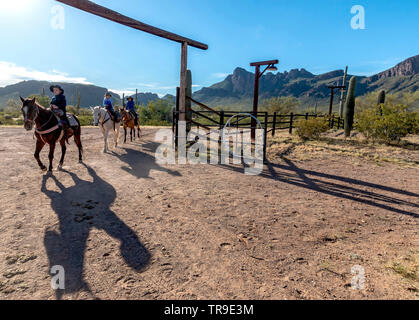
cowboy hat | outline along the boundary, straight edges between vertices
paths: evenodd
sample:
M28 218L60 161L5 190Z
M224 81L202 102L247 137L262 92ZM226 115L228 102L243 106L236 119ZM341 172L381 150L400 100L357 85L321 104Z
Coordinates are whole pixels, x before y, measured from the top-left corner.
M64 89L59 85L51 85L50 87L50 91L53 92L53 89L56 88L60 90L61 90L62 94L64 93Z

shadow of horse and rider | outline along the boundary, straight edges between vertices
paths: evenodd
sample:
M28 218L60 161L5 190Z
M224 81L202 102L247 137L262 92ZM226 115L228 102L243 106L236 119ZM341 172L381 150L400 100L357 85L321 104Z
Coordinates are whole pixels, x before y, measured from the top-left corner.
M74 185L66 187L52 174L44 175L42 183L41 191L50 198L52 208L59 218L59 232L52 230L47 230L44 237L44 243L49 260L50 268L54 266L62 266L65 271L65 289L56 291L56 295L59 300L64 293L73 293L84 291L92 294L88 284L84 279L83 274L86 246L90 231L94 228L105 231L110 236L120 242L119 249L122 257L129 267L137 271L143 270L149 262L150 254L133 230L122 221L110 208L116 197L116 192L112 185L101 179L91 167L84 164L92 181L82 179L74 173L62 170L72 178ZM75 199L79 203L89 203L94 204L94 208L90 208L91 220L78 222L74 220L76 211L74 205ZM47 182L51 178L60 191L52 191L47 188Z
M176 177L182 176L179 172L165 167L160 166L156 161L154 155L156 151L160 144L155 142L149 142L141 144L142 151L125 147L119 149L126 151L124 154L120 154L113 151L110 154L117 158L117 159L123 163L121 169L137 178L153 179L150 175L151 170L164 172Z

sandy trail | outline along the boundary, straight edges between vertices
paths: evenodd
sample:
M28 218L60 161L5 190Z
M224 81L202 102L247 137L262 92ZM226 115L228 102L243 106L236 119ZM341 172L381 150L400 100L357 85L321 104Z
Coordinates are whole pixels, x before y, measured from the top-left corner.
M103 140L98 128L85 128L82 135L85 151L85 164L78 164L76 147L73 141L69 147L63 171L54 171L53 176L42 173L33 157L34 141L31 134L20 128L0 128L0 174L2 178L0 210L0 299L250 299L379 299L418 298L419 282L404 277L389 268L392 264L417 256L419 249L418 225L419 203L418 170L414 168L400 168L392 165L380 166L370 163L355 165L343 157L308 161L296 161L286 156L282 162L269 164L259 176L245 176L242 169L233 166L183 165L160 166L155 162L154 153L159 144L154 141L155 129L144 128L144 138L102 154ZM66 289L55 291L50 287L52 265L63 265L66 271ZM365 290L352 290L351 267L361 265L365 271ZM57 148L54 165L58 165L60 152ZM42 150L42 160L47 161L47 150Z

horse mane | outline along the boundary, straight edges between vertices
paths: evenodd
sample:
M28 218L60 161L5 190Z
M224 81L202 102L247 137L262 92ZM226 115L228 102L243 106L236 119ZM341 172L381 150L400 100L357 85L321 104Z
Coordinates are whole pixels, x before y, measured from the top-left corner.
M46 109L45 107L41 105L35 100L35 103L34 104L39 108L43 110L47 110Z

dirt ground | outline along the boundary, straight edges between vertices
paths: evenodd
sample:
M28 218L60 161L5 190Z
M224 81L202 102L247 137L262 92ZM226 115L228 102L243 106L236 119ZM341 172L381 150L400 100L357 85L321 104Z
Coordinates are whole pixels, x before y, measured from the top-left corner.
M332 139L317 143L298 143L286 136L275 141L269 149L270 161L260 176L244 176L242 168L236 166L194 165L177 165L161 166L156 163L154 153L159 144L154 141L155 128L145 128L143 138L102 154L103 140L98 128L84 128L82 138L85 150L85 164L78 164L74 141L69 147L63 171L54 171L52 175L42 173L33 157L34 143L32 135L21 128L4 128L0 129L0 195L0 299L321 299L419 299L419 293L419 200L419 152L417 148L386 148L369 146L353 149ZM64 266L66 289L52 290L50 268L56 265ZM363 270L365 277L365 287L357 289L350 283L361 284ZM45 149L40 156L47 163L47 153ZM59 149L54 164L58 165Z

